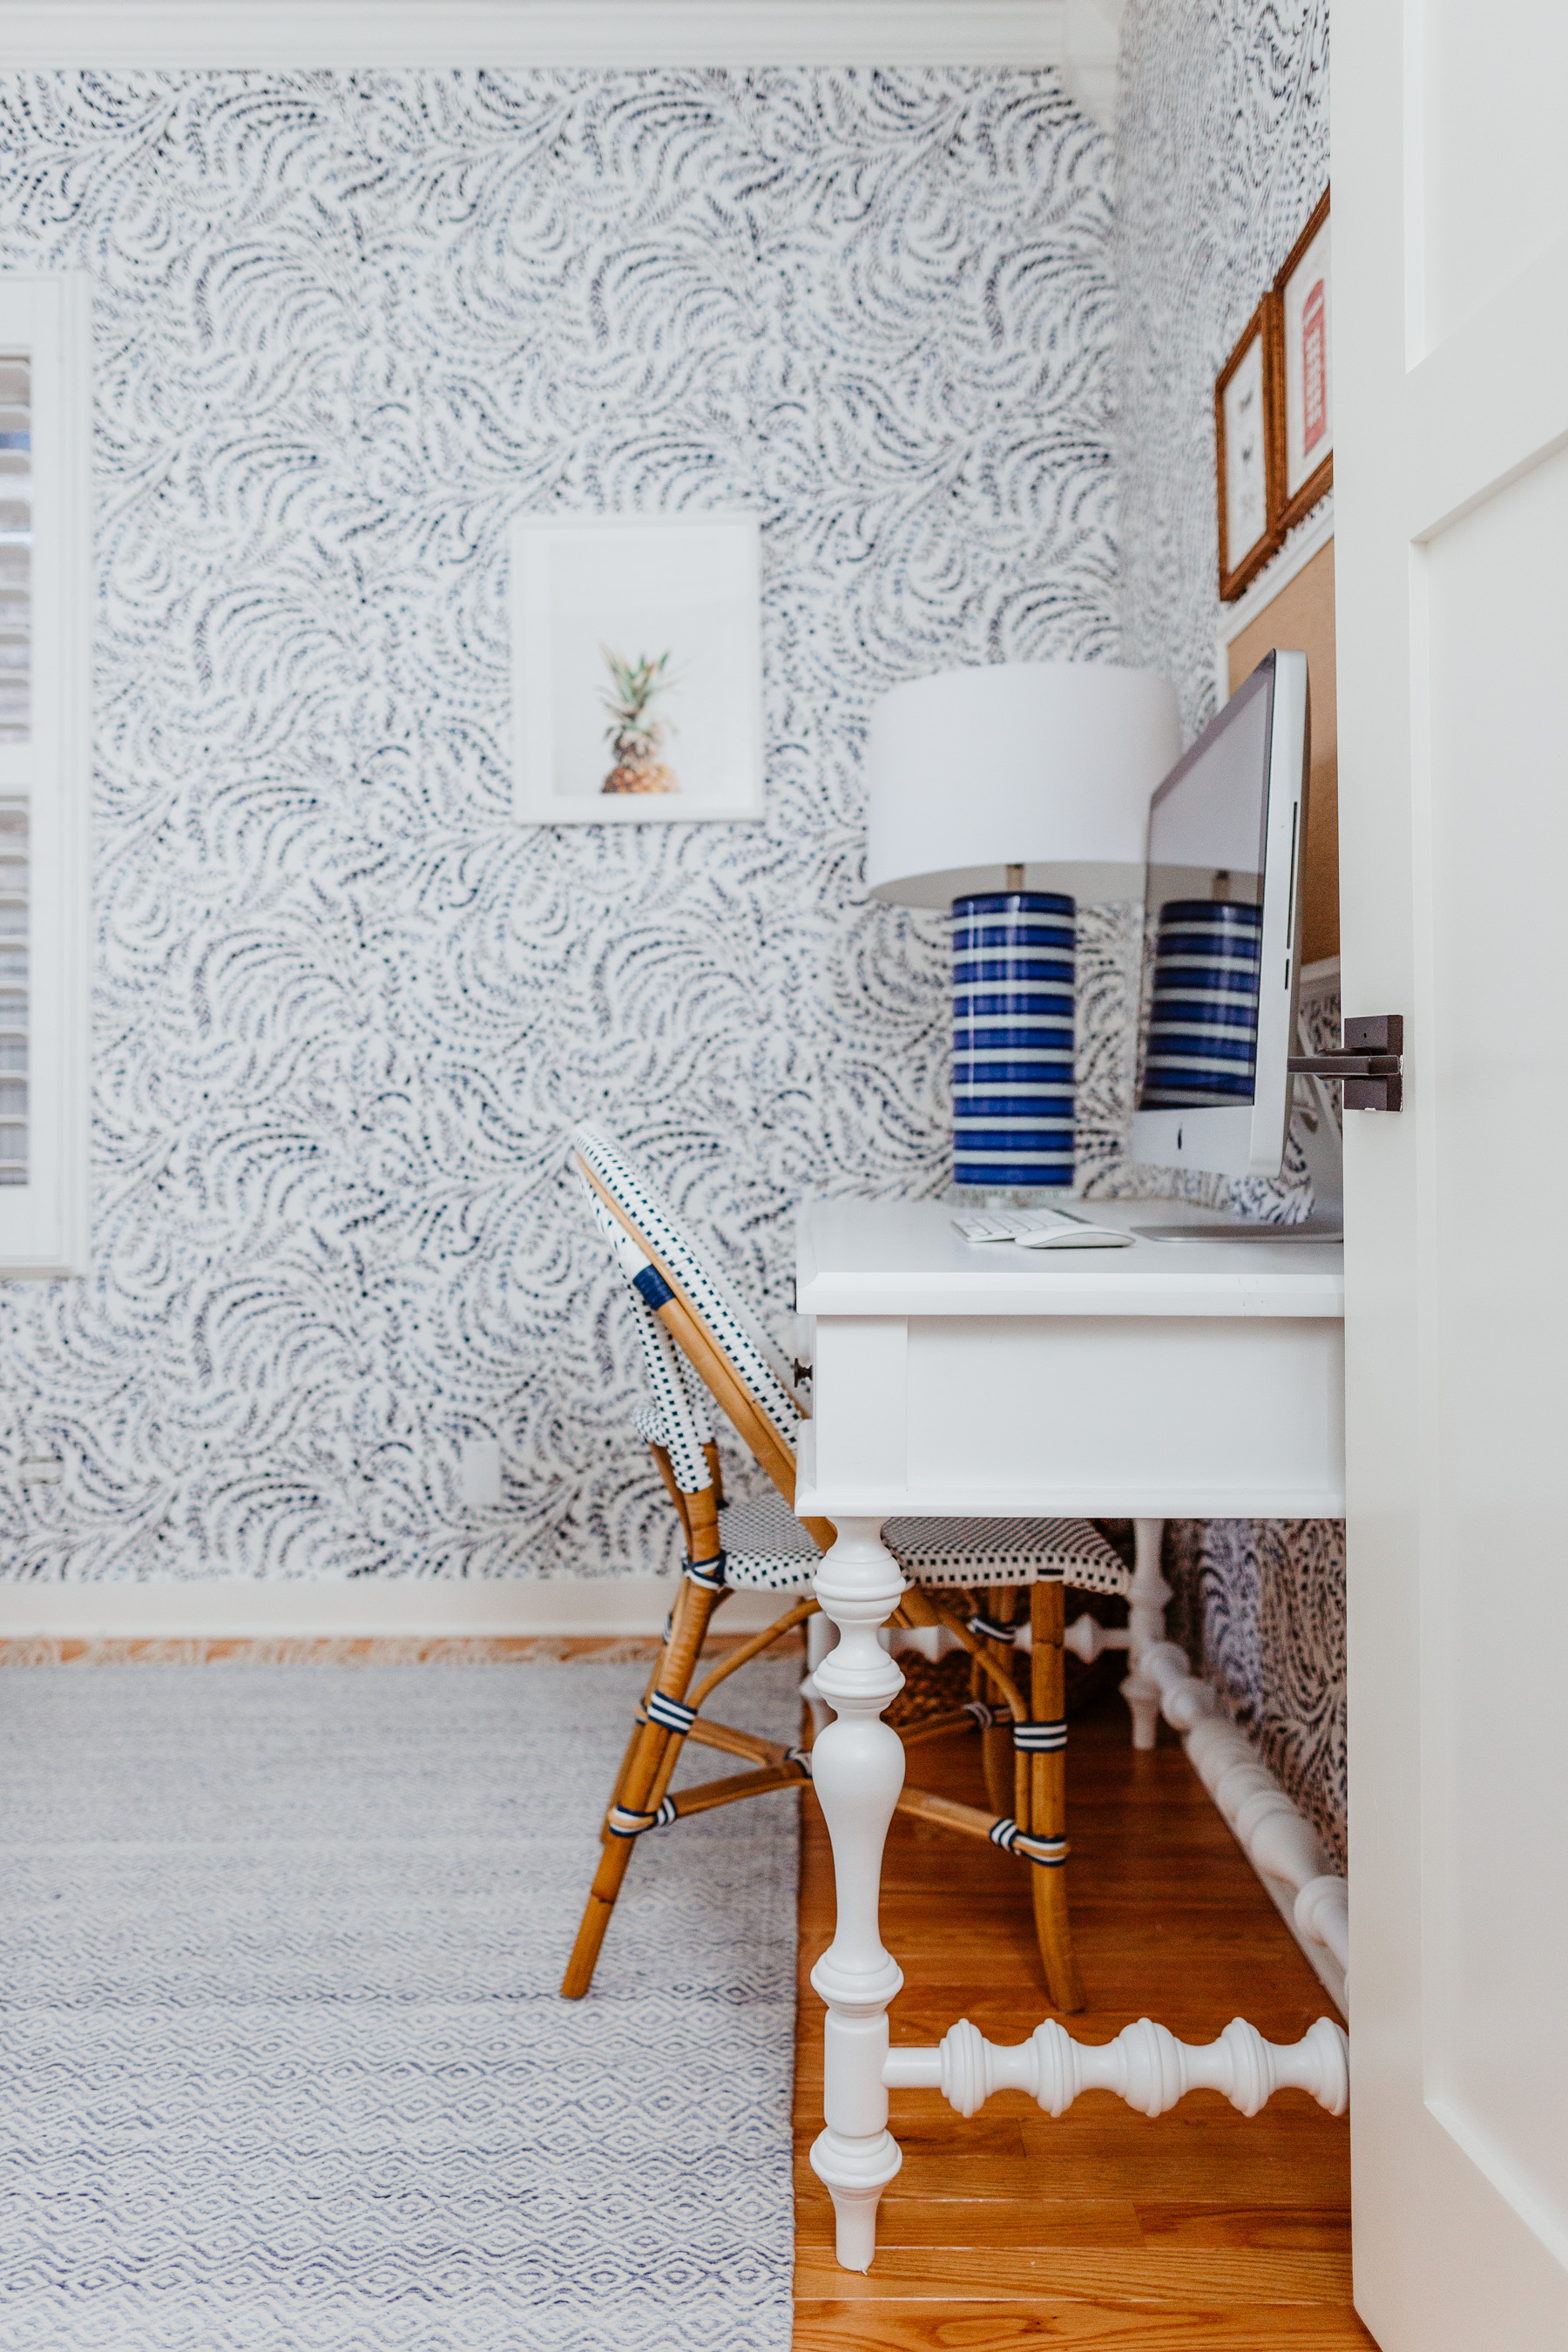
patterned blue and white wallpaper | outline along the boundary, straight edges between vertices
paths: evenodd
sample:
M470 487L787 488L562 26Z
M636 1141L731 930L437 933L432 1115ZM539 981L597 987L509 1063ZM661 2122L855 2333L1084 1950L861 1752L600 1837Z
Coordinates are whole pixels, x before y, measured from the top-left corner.
M1214 649L1218 623L1212 407L1214 378L1264 290L1279 268L1329 177L1329 37L1327 0L1131 0L1123 22L1116 222L1120 606L1124 659L1163 670L1176 682L1190 738L1214 709ZM1344 1531L1336 1523L1211 1523L1173 1527L1166 1570L1177 1590L1172 1629L1219 1684L1338 1861L1345 1860Z
M1327 0L1131 0L1122 26L1116 221L1120 606L1124 659L1157 668L1176 683L1189 740L1212 714L1218 606L1213 420L1214 379L1329 181L1329 20Z
M637 1380L623 1309L562 1170L566 1124L591 1113L643 1154L757 1286L783 1304L796 1202L812 1189L938 1190L944 1176L945 959L939 926L864 904L859 748L869 700L945 661L1115 656L1111 152L1047 72L635 73L0 77L0 265L86 268L94 279L97 631L94 1257L88 1284L0 1288L0 1557L10 1578L604 1573L668 1553L672 1519L627 1420ZM510 821L506 527L518 512L752 509L763 522L768 822L756 827L526 830ZM504 1508L465 1510L455 1471L461 1442L487 1432L502 1444ZM17 1484L26 1454L58 1456L60 1485Z

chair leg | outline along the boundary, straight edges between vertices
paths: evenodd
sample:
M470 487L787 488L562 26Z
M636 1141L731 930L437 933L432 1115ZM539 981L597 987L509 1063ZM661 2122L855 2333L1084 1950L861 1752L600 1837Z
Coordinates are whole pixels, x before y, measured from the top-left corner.
M601 1844L608 1843L613 1834L609 1827L609 1815L616 1806L623 1801L626 1786L644 1725L647 1702L658 1686L668 1647L668 1643L661 1647L644 1693L641 1707L629 1735L616 1775L600 1833Z
M691 1528L688 1498L679 1488L668 1449L650 1441L649 1451L677 1511L688 1553L691 1551ZM634 1724L616 1779L600 1833L601 1844L609 1843L613 1834L609 1827L609 1812L623 1801L626 1783L638 1743L643 1719L642 1711ZM660 1681L673 1632L675 1612L673 1607L665 1637L643 1696L643 1711ZM705 1448L711 1469L716 1470L716 1448Z
M561 1988L563 1996L570 2000L582 1999L589 1990L611 1915L629 1864L634 1839L610 1835L604 1842L592 1885Z
M983 1730L983 1763L988 1800L994 1811L1005 1815L1016 1813L1014 1748L1010 1726L1005 1723ZM982 1595L982 1606L994 1622L1009 1626L1014 1622L1017 1594L1015 1587L996 1587ZM986 1643L990 1654L1002 1667L1013 1672L1015 1654L1010 1645L993 1641ZM994 1687L981 1676L983 1685L974 1695L994 1703L997 1696Z
M1062 1746L1051 1751L1032 1754L1029 1830L1037 1838L1062 1839L1066 1830L1066 1734L1063 1650L1064 1595L1060 1581L1039 1582L1031 1588L1032 1672L1031 1705L1034 1720L1061 1725ZM1050 1998L1056 2009L1071 2014L1085 2007L1085 1995L1073 1945L1065 1864L1031 1865L1036 1928Z
M675 1632L676 1616L680 1601L680 1591L668 1621L667 1631L646 1686L637 1718L634 1723L616 1779L600 1833L601 1844L608 1842L614 1834L609 1826L609 1815L616 1806L625 1801L626 1782L646 1720L646 1710L655 1690L661 1687ZM714 1594L710 1615L728 1593ZM664 1790L656 1791L655 1803Z
M563 1997L580 2000L589 1990L607 1926L628 1866L635 1838L613 1834L605 1838L562 1987ZM665 1646L656 1686L667 1696L683 1701L719 1595L685 1580L678 1596L670 1636ZM650 1721L638 1728L617 1785L615 1801L633 1812L653 1810L663 1793L675 1760L668 1752L679 1744L679 1736Z

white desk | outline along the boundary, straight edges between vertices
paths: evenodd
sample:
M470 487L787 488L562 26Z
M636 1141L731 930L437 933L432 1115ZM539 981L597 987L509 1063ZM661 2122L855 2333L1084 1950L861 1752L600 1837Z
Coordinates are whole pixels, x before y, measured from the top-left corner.
M1331 1244L1136 1244L1126 1249L1045 1253L962 1241L942 1202L839 1201L811 1204L803 1219L797 1262L797 1309L814 1322L813 1419L802 1433L797 1510L826 1517L921 1515L1258 1517L1342 1517L1343 1510L1342 1249ZM1171 1202L1094 1202L1095 1221L1122 1228L1172 1215Z
M839 1534L816 1577L817 1596L841 1637L815 1680L836 1716L814 1750L815 1780L833 1842L837 1896L836 1937L812 1975L828 2008L823 2130L812 2161L835 2198L841 2263L863 2271L872 2259L877 2200L900 2159L887 2129L887 2083L944 2083L935 2052L888 2059L887 2007L903 1979L879 1940L877 1912L882 1844L903 1777L902 1746L879 1717L902 1679L876 1636L901 1591L901 1576L879 1539L885 1520L906 1516L1336 1517L1343 1514L1342 1251L1335 1244L1137 1243L1126 1249L1042 1253L962 1241L944 1203L846 1200L811 1204L802 1217L796 1305L813 1329L813 1418L800 1434L796 1512L832 1520ZM1333 2063L1321 2035L1310 2055L1257 2059L1274 2083L1298 2079L1331 2105ZM1184 1213L1174 1203L1094 1202L1095 1220L1124 1228Z

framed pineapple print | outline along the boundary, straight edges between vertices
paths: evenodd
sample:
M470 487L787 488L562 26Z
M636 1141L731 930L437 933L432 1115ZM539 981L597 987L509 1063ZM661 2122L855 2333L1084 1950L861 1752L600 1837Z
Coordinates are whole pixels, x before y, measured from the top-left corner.
M702 513L687 517L524 517L513 526L511 583L516 816L535 824L637 824L759 820L763 814L759 541L754 516Z

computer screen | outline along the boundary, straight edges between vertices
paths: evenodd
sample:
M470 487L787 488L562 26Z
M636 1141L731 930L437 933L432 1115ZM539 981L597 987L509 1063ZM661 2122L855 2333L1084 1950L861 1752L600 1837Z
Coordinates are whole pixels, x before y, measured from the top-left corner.
M1279 1173L1287 1138L1299 961L1298 874L1306 818L1308 691L1305 656L1279 649L1266 656L1155 792L1151 807L1145 901L1145 945L1133 1157L1142 1162L1233 1175Z

